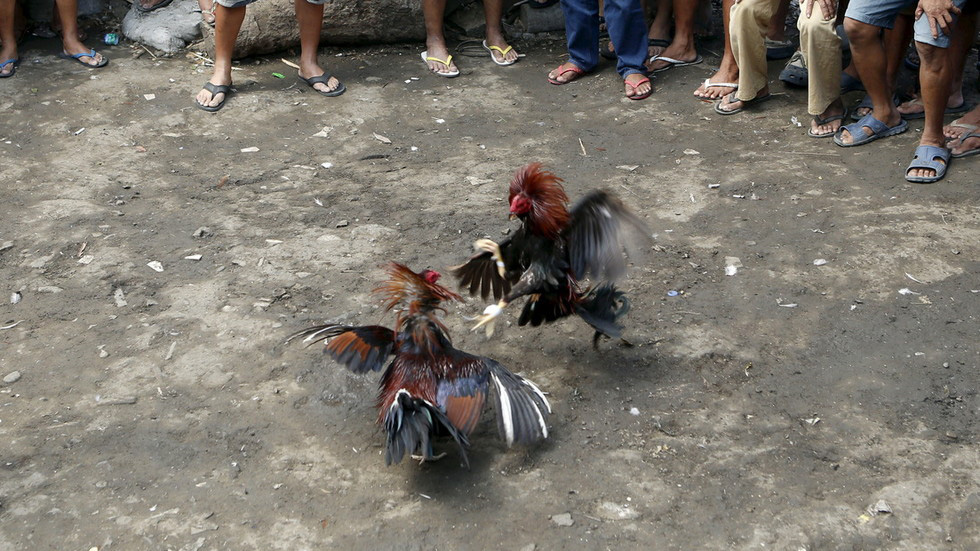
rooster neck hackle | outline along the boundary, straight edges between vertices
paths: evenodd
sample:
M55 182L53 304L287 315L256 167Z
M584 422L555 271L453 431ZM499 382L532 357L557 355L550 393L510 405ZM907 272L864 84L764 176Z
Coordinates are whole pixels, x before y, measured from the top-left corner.
M563 180L551 172L543 169L541 163L531 163L516 172L510 184L508 201L512 208L511 213L520 217L532 232L551 238L556 238L569 223L570 215L567 208L568 198L561 183Z

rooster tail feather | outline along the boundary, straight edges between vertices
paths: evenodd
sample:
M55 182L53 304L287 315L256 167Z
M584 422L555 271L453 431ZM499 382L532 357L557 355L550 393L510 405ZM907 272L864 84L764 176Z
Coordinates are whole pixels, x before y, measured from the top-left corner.
M406 454L410 455L417 452L425 458L433 458L432 438L440 426L448 432L458 445L464 463L469 469L469 463L466 452L469 442L465 434L458 431L439 408L426 400L412 396L407 389L399 389L384 418L384 429L386 433L386 464L399 463Z
M548 430L544 415L551 413L550 403L538 387L530 381L511 372L499 364L493 363L490 367L490 378L494 386L495 404L497 411L497 421L499 433L509 447L515 443L529 444L548 438Z
M623 292L618 290L612 284L605 284L586 293L578 304L576 312L598 332L612 338L620 338L622 331L622 326L617 322L630 310L630 302Z

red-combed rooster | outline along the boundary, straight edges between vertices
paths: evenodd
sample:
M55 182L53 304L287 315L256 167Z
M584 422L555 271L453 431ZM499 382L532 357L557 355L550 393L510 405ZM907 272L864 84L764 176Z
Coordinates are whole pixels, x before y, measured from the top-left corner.
M593 345L597 345L600 335L620 338L622 327L616 322L630 307L624 294L615 288L614 283L626 270L625 247L636 241L649 239L650 234L644 223L609 192L600 190L591 191L569 210L561 179L538 163L532 163L518 170L510 183L509 200L511 218L519 218L523 224L513 235L499 244L486 239L477 240L475 246L480 252L452 271L463 287L485 299L492 293L498 304L488 306L475 329L486 324L488 336L492 334L494 320L506 305L523 296L530 296L519 318L519 324L536 326L576 313L595 329ZM579 283L585 276L602 283L582 291Z
M440 273L429 270L416 273L400 263L391 263L387 270L389 277L374 292L382 298L385 313L397 309L395 331L382 326L351 326L332 324L310 327L287 338L287 342L302 336L305 343L325 342L325 352L355 373L381 370L389 356L394 356L381 378L377 404L379 408L378 422L386 433L386 464L399 463L406 453L420 455L422 461L441 458L433 455L432 437L447 432L458 444L464 463L469 466L466 450L469 436L477 424L492 383L500 435L509 446L515 442L529 444L548 437L545 414L551 412L549 402L535 384L511 372L492 359L469 354L454 348L438 315L443 301L460 301L461 297L437 283Z

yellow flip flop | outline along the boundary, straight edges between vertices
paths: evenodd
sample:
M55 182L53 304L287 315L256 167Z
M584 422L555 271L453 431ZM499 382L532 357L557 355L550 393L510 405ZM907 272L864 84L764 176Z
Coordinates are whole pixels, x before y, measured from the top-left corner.
M426 66L433 74L444 77L450 78L458 76L460 73L458 69L454 71L446 72L440 72L429 69L428 62L433 61L443 65L448 69L451 65L453 56L450 55L444 60L435 57L429 56L427 51L422 51L421 57Z
M499 52L503 60L506 56L506 54L513 50L513 47L509 45L505 48L501 48L497 46L489 46L485 39L482 43L484 49L490 52L490 56L492 61L499 66L507 66L512 65L518 61L519 57L510 61L498 61L494 55L494 51Z

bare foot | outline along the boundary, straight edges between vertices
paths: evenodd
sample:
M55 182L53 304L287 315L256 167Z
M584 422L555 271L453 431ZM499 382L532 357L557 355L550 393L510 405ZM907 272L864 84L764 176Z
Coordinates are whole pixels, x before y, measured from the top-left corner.
M820 114L814 117L811 123L809 136L820 138L833 136L842 125L845 112L842 101L838 98Z
M326 84L320 82L316 82L311 87L319 92L331 92L337 89L340 85L340 81L331 75ZM327 72L317 65L312 65L308 67L301 66L298 73L301 78L308 79L325 74Z
M669 58L685 62L695 62L699 55L691 42L688 46L679 46L675 43L673 43L665 49L664 49L660 56ZM657 59L649 58L645 65L649 72L656 72L670 67L674 63L661 59Z
M584 71L571 62L565 62L557 68L548 73L548 80L557 84L564 84L572 81L584 74Z
M960 138L948 144L951 148L951 151L954 156L960 157L971 152L980 152L980 135L978 135L978 131L974 130L970 136L965 139ZM964 131L964 136L967 134Z
M0 49L0 63L10 60L14 60L18 58L18 54L15 41L9 41L13 44L3 44L4 48ZM11 75L15 70L14 63L12 62L4 66L0 71L0 75Z
M632 99L642 99L648 96L652 91L652 85L647 77L640 73L631 73L624 79L625 91L626 97Z
M497 63L504 63L508 64L516 62L519 58L519 53L508 44L503 38L497 39L492 39L488 37L485 42L490 49L491 55Z
M741 100L736 97L736 94L732 93L722 98L721 102L716 106L715 110L724 114L731 114L741 110L749 103L753 103L767 97L770 93L767 85L757 92L755 98L748 100Z
M876 117L874 118L886 124L890 128L894 127L902 122L902 118L897 111L893 111L892 116L887 118L887 120L881 120ZM854 138L846 128L845 128L840 132L841 140L844 144L850 144L854 142ZM869 135L876 133L871 127L863 126L864 132Z
M427 65L432 72L441 74L458 72L458 68L452 59L449 51L444 41L436 41L427 41L427 57L432 59L426 59ZM447 63L443 63L435 60L441 60Z
M923 102L920 95L916 94L912 99L899 105L897 109L902 116L917 118L924 116L925 111ZM964 104L964 100L961 89L958 94L951 94L947 102L947 108L955 108L960 107Z
M207 24L212 26L215 24L214 5L213 0L198 0L199 8L201 12L202 21Z
M212 95L210 91L202 88L196 96L195 100L199 105L209 107L215 107L221 104L224 100L226 94L220 92ZM231 85L231 76L220 75L216 73L208 81L214 85Z
M738 74L724 74L720 71L706 80L694 91L693 95L699 98L709 100L716 100L726 96L737 90Z

